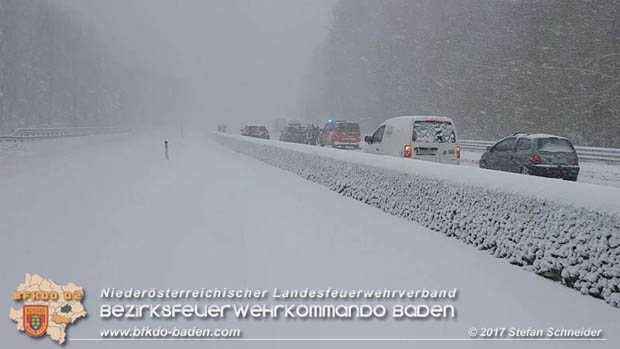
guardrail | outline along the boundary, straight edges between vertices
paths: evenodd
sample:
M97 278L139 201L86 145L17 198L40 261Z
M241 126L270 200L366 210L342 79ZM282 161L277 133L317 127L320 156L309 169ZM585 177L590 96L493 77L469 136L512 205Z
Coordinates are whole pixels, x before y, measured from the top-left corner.
M129 131L126 129L111 127L75 127L73 128L25 128L17 129L10 135L4 136L0 136L0 141L11 141L15 142L20 141L26 141L50 139L56 138L84 136L100 134L121 133Z
M488 146L492 146L495 142L491 141L469 140L459 140L459 143L462 149L485 150Z
M580 146L574 146L580 159L613 162L620 162L620 149L612 148L586 147ZM463 149L481 150L484 151L488 147L496 143L493 141L471 140L460 140L459 143Z

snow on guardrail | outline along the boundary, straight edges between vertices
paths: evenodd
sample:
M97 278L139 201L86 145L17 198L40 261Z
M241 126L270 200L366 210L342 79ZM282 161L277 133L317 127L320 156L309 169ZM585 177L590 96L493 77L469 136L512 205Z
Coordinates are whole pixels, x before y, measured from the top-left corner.
M603 299L613 306L620 307L620 189L481 169L472 167L449 165L348 151L234 136L216 134L216 140L232 149L326 186L340 194L379 208L388 213L402 217L486 251L513 264L559 282L584 294Z
M615 162L620 162L620 149L612 148L586 147L580 146L574 146L580 159L591 160ZM497 142L492 141L471 140L460 140L459 143L463 149L470 149L483 151Z
M91 135L129 132L127 129L112 127L75 127L73 128L25 128L17 129L10 135L4 136L0 136L0 141L26 141L50 139L56 138L84 136Z

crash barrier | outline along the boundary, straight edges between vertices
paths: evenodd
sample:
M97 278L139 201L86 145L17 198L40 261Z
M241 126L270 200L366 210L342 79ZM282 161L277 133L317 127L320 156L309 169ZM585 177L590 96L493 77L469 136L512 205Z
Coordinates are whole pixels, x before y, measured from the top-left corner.
M458 166L332 149L219 134L213 134L216 140L235 151L245 154L277 167L290 171L308 180L321 184L342 195L357 200L464 242L508 262L577 290L583 294L603 299L612 306L620 307L620 189L487 170L464 166Z
M102 134L118 133L129 132L129 130L127 129L111 127L75 127L73 128L25 128L17 129L10 135L4 136L0 136L0 141L27 141L49 139L67 137L72 137Z
M587 160L601 161L616 162L620 162L620 149L612 148L586 147L580 146L575 146L575 149L580 159ZM460 140L459 143L463 149L467 149L483 151L497 142L494 141L469 140Z

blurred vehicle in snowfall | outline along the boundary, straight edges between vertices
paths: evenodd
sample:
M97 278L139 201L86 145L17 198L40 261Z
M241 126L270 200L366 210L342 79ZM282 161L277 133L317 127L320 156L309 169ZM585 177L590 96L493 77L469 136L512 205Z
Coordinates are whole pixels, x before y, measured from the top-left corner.
M483 168L511 172L576 181L580 170L578 156L572 144L567 138L545 134L516 133L512 136L505 138L490 146L480 159L479 166Z
M357 149L360 147L361 136L359 124L351 122L341 121L330 121L323 127L317 141L318 145L322 146L329 145L336 148L342 148L351 147Z
M246 136L258 138L269 139L269 133L266 127L264 126L247 125L242 129L240 134L243 136Z
M312 145L316 145L317 138L320 131L319 127L312 125L303 125L299 123L289 123L280 134L280 141L296 143Z
M368 144L365 151L370 153L445 163L454 164L459 164L461 148L457 141L456 128L451 118L430 116L400 116L385 120L374 132L371 136L366 136L365 140Z

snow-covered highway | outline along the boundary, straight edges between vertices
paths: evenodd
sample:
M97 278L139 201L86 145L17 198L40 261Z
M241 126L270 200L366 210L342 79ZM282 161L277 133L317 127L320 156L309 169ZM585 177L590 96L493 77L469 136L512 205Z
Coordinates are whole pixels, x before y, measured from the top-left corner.
M223 321L216 326L242 327L245 339L264 338L445 338L454 340L424 341L423 347L538 347L613 348L620 339L620 316L619 309L521 269L460 242L357 201L340 196L324 187L226 148L204 136L169 139L171 160L163 160L162 135L112 135L21 144L0 151L0 232L3 242L1 283L3 294L9 295L27 272L40 274L62 283L72 281L84 286L87 294L84 304L90 315L69 330L70 347L169 347L166 342L78 342L73 339L98 337L101 327L134 325L126 322L100 320L97 313L101 301L98 293L103 287L133 288L196 288L205 287L382 289L387 288L457 288L460 294L454 302L458 317L446 320L377 320L367 321L309 320ZM571 328L603 328L605 342L470 342L467 332L470 327ZM32 341L24 335L16 336L14 326L0 326L0 334L9 347L35 348L56 346L50 341ZM348 341L320 343L332 347L377 347L377 342ZM250 347L289 348L290 342L253 342ZM183 342L175 347L204 347L205 343ZM313 348L318 344L303 340L295 346ZM390 341L386 346L400 347L413 345ZM14 301L5 297L6 310ZM213 346L224 347L228 344L217 342Z

